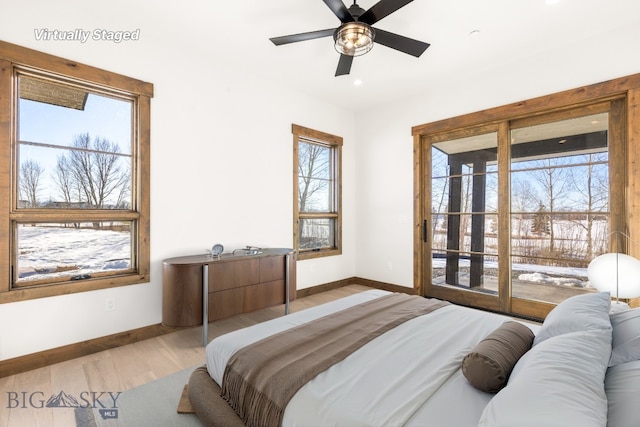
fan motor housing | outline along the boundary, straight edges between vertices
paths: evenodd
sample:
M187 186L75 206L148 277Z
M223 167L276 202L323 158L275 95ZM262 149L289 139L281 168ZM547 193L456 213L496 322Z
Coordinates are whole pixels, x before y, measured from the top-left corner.
M354 4L348 8L349 13L352 15L355 20L357 20L361 15L365 13L365 10L363 9L358 5L354 2Z

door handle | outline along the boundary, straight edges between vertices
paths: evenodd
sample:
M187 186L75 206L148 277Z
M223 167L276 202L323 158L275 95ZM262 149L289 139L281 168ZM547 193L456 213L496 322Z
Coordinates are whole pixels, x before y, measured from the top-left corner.
M427 221L425 218L423 221L422 234L423 242L427 243Z

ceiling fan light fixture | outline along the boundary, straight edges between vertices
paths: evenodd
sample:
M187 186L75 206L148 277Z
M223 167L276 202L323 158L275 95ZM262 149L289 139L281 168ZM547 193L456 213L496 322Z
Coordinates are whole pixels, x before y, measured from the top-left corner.
M375 35L373 28L365 23L356 21L345 23L339 27L334 34L335 44L335 49L341 54L351 56L360 56L365 54L371 50L373 46Z

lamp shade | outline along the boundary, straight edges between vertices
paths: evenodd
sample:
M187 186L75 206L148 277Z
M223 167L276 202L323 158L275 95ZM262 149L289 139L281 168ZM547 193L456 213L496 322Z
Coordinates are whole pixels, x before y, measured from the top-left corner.
M640 296L640 260L625 254L619 253L607 253L593 259L588 267L587 273L589 281L595 288L602 292L610 292L611 295L620 298L635 298Z

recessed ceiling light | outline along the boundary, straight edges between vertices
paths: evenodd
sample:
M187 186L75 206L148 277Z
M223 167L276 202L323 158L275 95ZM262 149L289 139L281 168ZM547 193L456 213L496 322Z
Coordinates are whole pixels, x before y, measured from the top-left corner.
M471 37L475 37L479 36L480 32L481 31L476 29L469 32L468 36L469 35Z
M355 79L357 80L354 80L353 85L355 86L359 86L363 84L363 81L359 79Z
M593 120L589 123L594 125L599 123L599 121L597 120Z

